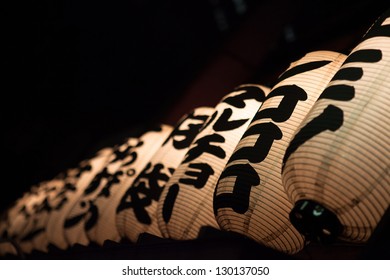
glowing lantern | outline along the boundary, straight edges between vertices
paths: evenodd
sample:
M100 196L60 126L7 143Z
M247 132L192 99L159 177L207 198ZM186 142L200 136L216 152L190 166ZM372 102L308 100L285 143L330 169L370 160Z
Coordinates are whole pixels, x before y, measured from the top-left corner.
M284 158L283 181L288 195L295 205L290 218L298 230L310 238L325 241L339 237L352 242L363 242L368 239L389 206L390 202L390 147L389 142L390 134L390 11L389 9L370 29L364 36L362 41L354 48L322 94L292 140Z
M197 237L200 229L204 226L219 228L214 216L212 202L214 189L218 179L224 167L250 121L261 105L269 89L258 85L244 85L237 88L217 104L215 111L192 143L182 162L166 185L160 199L157 212L158 223L163 236L175 239L193 239Z
M282 183L281 172L283 155L293 134L320 94L345 59L344 55L332 52L320 51L310 53L292 64L278 79L278 83L274 86L242 137L229 161L220 177L214 196L214 209L217 220L222 229L237 232L247 236L266 246L291 254L296 253L304 247L304 238L292 225L289 220L289 213L293 207L284 190Z
M62 207L66 201L66 195L69 190L73 190L74 186L66 180L68 176L72 176L75 171L74 169L70 169L63 173L64 179L55 179L48 182L48 186L53 187L42 193L46 197L41 201L34 204L30 219L31 221L29 225L28 230L25 235L23 239L25 241L31 242L32 246L32 249L40 251L47 252L50 243L48 238L48 234L47 225L50 217L53 211ZM62 228L59 229L61 232Z
M18 241L23 250L35 250L47 252L50 243L62 249L67 249L67 244L64 238L64 232L63 228L64 216L69 208L68 203L72 201L72 194L77 192L76 183L82 176L83 172L93 170L88 161L84 161L76 168L70 169L59 175L53 180L40 184L36 192L40 198L39 201L32 196L26 201L24 211L27 215L27 223ZM51 217L54 213L56 219L50 223ZM64 213L60 212L65 209ZM55 225L48 226L52 223Z
M109 183L107 183L93 202L92 212L88 212L85 218L86 220L85 226L89 240L97 243L101 245L107 240L120 241L120 236L116 227L116 210L129 186L131 186L134 180L146 166L149 161L154 154L161 146L172 130L172 126L162 125L157 130L147 132L140 137L137 145L133 148L131 152L134 158L131 162L123 162L116 174Z
M27 223L27 214L25 210L26 209L25 205L26 203L32 195L32 193L28 193L26 192L18 199L13 203L13 205L2 214L2 224L4 231L6 228L6 233L8 237L15 239L21 236L23 230ZM33 187L34 190L38 187ZM2 233L5 234L5 231Z
M132 184L125 192L117 209L116 224L120 235L127 238L135 243L142 232L148 232L157 236L161 236L157 222L156 211L159 198L166 183L169 179L184 157L194 139L209 116L214 112L214 108L201 107L184 116L178 123L175 128L146 166L139 174Z
M87 178L81 175L85 172L93 171L92 165L89 164L89 161L83 161L78 167L70 169L59 175L54 179L40 184L37 188L33 189L28 197L25 201L21 213L20 217L25 219L25 225L16 238L20 244L23 251L28 251L35 250L47 252L50 243L62 249L67 249L67 244L64 239L63 224L64 220L64 216L69 208L68 204L72 201L72 194L77 193L76 182L82 179L81 182ZM52 222L51 217L54 213L56 219ZM19 228L24 224L19 222ZM100 154L105 154L102 150Z
M67 215L64 225L64 233L66 241L70 245L80 244L87 245L90 243L85 230L86 217L87 213L97 213L92 202L99 195L103 188L113 180L115 180L116 173L122 164L126 163L130 163L135 160L134 155L131 151L138 143L138 138L128 138L121 144L114 147L112 152L108 157L104 166L94 177L81 192L73 206Z
M9 223L8 230L9 237L16 241L24 253L30 253L34 249L46 251L48 244L46 234L46 228L45 228L48 215L48 212L50 197L64 185L64 178L56 178L52 180L43 182L38 185L31 188L30 192L26 193L21 199L16 202L15 206L8 210L8 219ZM42 245L43 242L46 245Z
M47 190L47 182L42 182L37 186L33 186L29 192L25 192L20 198L16 200L10 208L6 211L4 215L4 219L7 224L7 232L9 237L15 239L21 239L23 235L23 232L29 223L29 219L33 211L34 204L44 201L45 196L42 192Z
M61 201L60 202L57 207L51 209L47 222L46 227L47 241L50 243L63 250L67 248L69 244L65 238L64 227L66 218L71 210L77 202L79 198L96 174L98 172L102 169L106 163L108 157L113 150L110 148L104 148L97 153L94 157L88 160L85 160L79 164L79 166L67 174L64 187L56 194L56 199Z

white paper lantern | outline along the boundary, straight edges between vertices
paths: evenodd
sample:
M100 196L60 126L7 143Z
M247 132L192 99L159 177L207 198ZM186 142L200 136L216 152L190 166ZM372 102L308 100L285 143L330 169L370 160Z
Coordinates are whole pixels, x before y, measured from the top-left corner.
M390 147L389 143L390 131L390 9L371 28L364 36L362 41L355 47L320 97L294 137L286 153L284 161L283 180L288 195L296 205L291 215L291 220L298 229L310 238L324 241L338 237L353 242L363 242L368 240L390 203Z
M31 187L31 189L23 194L20 198L16 200L10 208L6 210L5 214L5 219L8 225L7 227L8 237L15 239L22 239L24 229L26 228L29 222L29 218L31 217L34 210L36 204L42 203L46 196L46 194L51 188L47 181L39 183L38 185Z
M172 132L152 158L145 168L138 176L127 190L122 198L117 210L116 222L117 228L121 236L125 237L134 242L136 242L141 233L147 232L156 236L162 236L157 223L156 211L159 199L165 185L175 170L181 162L193 141L208 118L214 112L214 108L205 107L201 107L184 116L177 124Z
M118 174L117 172L121 165L130 163L135 160L134 153L132 150L140 141L136 138L131 137L127 139L121 144L114 147L111 154L108 157L103 168L100 170L83 190L66 217L64 225L64 232L66 241L69 245L73 245L77 244L86 245L90 243L85 230L86 225L85 225L87 213L97 213L92 202L100 193L106 185L115 182Z
M46 233L46 224L49 213L49 211L53 205L55 194L58 191L64 186L65 182L63 176L59 176L52 180L46 181L41 183L37 186L35 186L16 203L15 207L10 209L8 216L9 224L8 230L9 236L17 242L24 253L31 253L34 249L47 252L48 243Z
M217 220L222 229L237 232L247 236L266 246L291 254L296 253L304 247L304 238L292 225L289 220L289 213L294 205L289 201L283 187L281 175L282 161L286 148L293 134L320 94L346 57L338 53L325 51L311 52L293 64L279 77L278 82L271 91L248 127L225 168L219 180L214 197L214 208Z
M5 211L3 215L2 222L3 226L6 226L7 232L7 236L14 239L21 236L23 230L27 223L27 215L28 215L25 211L25 204L33 194L31 193L25 192L22 196L15 201L12 206ZM38 187L34 187L35 190Z
M50 242L49 237L48 223L52 214L57 211L60 212L68 202L68 197L72 197L71 194L77 191L75 185L81 174L90 169L86 162L82 162L78 167L69 169L59 175L54 179L40 185L37 191L41 198L40 200L33 200L30 198L26 205L29 206L27 209L31 208L27 221L27 225L24 229L20 244L23 250L29 246L31 246L31 250L47 252L50 244L57 245L62 245L62 249L66 249L65 242L54 244ZM56 227L52 227L51 229L57 232L56 240L64 240L63 226L59 225ZM51 233L51 237L55 234Z
M65 180L65 186L56 195L56 199L61 199L61 204L50 210L46 226L47 239L48 243L52 244L57 247L64 250L68 248L69 244L65 237L64 227L67 216L79 199L79 198L92 180L99 171L104 168L109 156L112 152L112 148L104 148L96 153L92 158L81 162L67 177Z
M240 86L224 98L217 105L214 112L194 141L182 162L166 185L160 199L157 212L158 223L163 236L175 239L193 239L197 237L201 228L205 226L219 228L214 216L212 204L213 194L216 183L224 167L238 142L269 91L266 87L248 84Z
M58 245L62 245L62 249L67 248L66 243L60 243L54 244L50 242L49 237L50 232L48 229L48 224L51 216L55 211L59 211L67 204L69 194L75 192L76 190L74 183L75 178L77 173L79 173L79 168L74 168L67 170L64 174L64 179L60 180L54 180L49 183L56 187L48 191L45 198L42 202L35 205L35 209L32 214L32 219L33 223L31 228L29 230L28 238L31 242L34 250L47 252L50 244L57 246ZM58 225L58 228L53 228L50 230L55 230L59 236L56 240L63 240L63 226ZM51 233L52 237L53 233Z
M136 159L130 163L124 163L118 170L117 180L106 185L93 202L93 212L89 212L85 218L86 220L86 225L87 235L90 240L101 245L107 240L120 241L120 236L116 227L116 210L129 186L131 186L134 180L146 166L149 161L154 154L161 146L171 132L173 128L167 125L161 125L157 130L148 132L144 134L139 138L139 142L132 150Z
M24 253L30 253L32 250L32 243L28 240L23 240L32 222L31 216L33 212L34 208L34 204L38 202L43 200L45 196L43 195L41 191L47 183L42 183L38 186L31 187L31 192L25 192L22 197L15 201L15 203L6 211L7 229L7 233L8 237L18 244L21 248Z
M73 194L77 192L76 183L81 177L82 179L84 173L92 170L91 165L89 165L89 161L83 161L75 168L68 169L60 174L54 179L40 184L36 192L41 198L38 200L33 200L30 198L26 205L30 205L31 210L29 213L28 223L23 232L23 237L20 241L21 246L23 249L30 245L32 250L47 252L50 244L63 249L67 249L67 244L64 239L63 225L64 215L60 211L64 209L67 210L67 205ZM53 213L55 214L57 219L63 221L55 226L48 227L50 219ZM49 236L53 237L56 243L51 242Z

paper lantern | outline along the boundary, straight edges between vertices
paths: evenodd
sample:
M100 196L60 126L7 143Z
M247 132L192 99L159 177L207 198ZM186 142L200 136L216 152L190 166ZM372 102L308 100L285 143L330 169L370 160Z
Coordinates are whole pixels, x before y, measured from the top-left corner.
M330 241L338 237L351 242L364 242L368 239L390 204L390 147L389 143L390 133L390 14L390 9L378 20L364 36L362 41L353 49L340 69L323 92L305 121L301 125L289 146L284 159L283 180L287 193L295 205L290 218L298 230L310 238L323 241Z
M23 231L27 226L29 222L29 219L34 210L35 205L41 203L45 198L47 193L50 189L50 184L46 181L39 183L41 184L32 187L29 191L24 193L20 198L15 201L11 207L6 210L4 214L7 225L7 231L10 238L16 239L20 239L23 235Z
M292 225L289 220L289 214L293 206L283 188L281 174L283 156L289 142L295 130L313 105L322 91L338 69L346 57L342 54L325 51L311 52L292 64L279 78L242 137L229 161L220 177L214 196L214 209L217 220L222 229L237 232L251 238L264 245L293 255L304 247L304 238Z
M34 209L31 215L31 222L28 233L24 239L32 243L32 249L39 251L47 252L50 244L52 244L49 239L48 223L53 212L58 211L67 203L67 197L70 193L75 191L75 187L73 181L74 178L79 171L79 168L72 168L63 173L64 179L59 178L51 181L48 184L53 187L46 192L44 200L34 205ZM63 226L58 228L53 229L60 235L57 239L63 240ZM68 247L63 244L63 248Z
M250 121L257 111L269 90L261 85L241 85L224 98L217 105L214 112L195 139L182 162L166 185L160 199L157 212L158 223L163 236L175 239L193 239L197 237L201 228L205 226L219 228L214 216L212 204L213 194L216 183L224 167Z
M82 164L81 166L67 170L59 175L54 179L43 183L37 188L35 196L33 195L25 202L24 215L27 215L26 224L18 241L23 250L29 252L32 250L47 252L48 248L51 243L49 238L50 232L48 229L48 222L53 212L60 211L67 204L69 195L76 191L75 184L85 166ZM63 228L60 223L56 232L57 234L57 240L63 240ZM66 248L65 244L62 243L62 249Z
M77 202L79 198L92 180L99 171L104 168L109 156L112 152L112 148L104 148L96 153L92 158L81 162L77 167L67 174L63 188L55 194L55 199L61 203L50 209L46 225L47 241L57 247L64 250L68 248L69 244L66 239L64 229L66 219L69 213Z
M97 213L92 202L100 193L107 184L112 184L117 180L118 170L122 164L129 164L135 160L135 159L133 150L140 141L136 138L131 137L127 139L121 144L114 147L112 152L108 157L104 167L100 170L83 190L77 199L72 208L67 215L64 225L64 233L66 241L69 245L73 245L77 244L86 245L90 243L85 230L86 217L87 213Z
M47 251L47 247L46 224L49 213L48 211L52 206L51 201L52 203L54 195L65 183L64 179L61 175L51 180L42 182L37 186L32 187L30 191L25 194L8 212L8 222L9 220L8 231L9 237L16 241L24 253L30 253L34 249L43 251Z
M15 201L12 206L9 207L2 215L2 220L3 229L6 229L6 235L11 238L16 238L21 236L23 230L27 223L27 217L28 215L25 210L26 209L25 205L32 193L25 192L22 196ZM32 188L36 189L37 187ZM2 233L5 234L5 232Z
M159 199L165 185L184 157L189 147L209 116L214 112L214 108L205 107L201 107L184 116L178 123L173 131L154 155L146 166L133 182L131 186L125 192L117 209L116 224L120 235L134 242L136 242L141 233L145 232L162 237L157 222L156 211Z
M134 180L146 166L149 161L154 154L161 146L172 130L172 126L162 125L156 130L147 132L140 137L137 145L132 150L134 159L131 163L126 162L122 164L118 171L115 181L107 183L93 202L92 211L87 213L85 226L89 240L102 245L106 240L119 241L120 236L116 227L116 210L129 186L131 186Z
M15 201L15 203L6 211L7 231L7 236L19 245L24 253L30 253L33 248L33 244L28 238L29 229L33 226L34 222L32 215L35 209L35 205L40 203L44 200L45 196L44 191L47 191L47 182L42 182L37 186L33 186L29 192L25 192L22 197Z
M68 169L57 176L52 180L40 184L38 188L34 191L37 194L31 196L25 203L25 207L24 211L28 216L26 225L23 230L22 234L22 238L18 241L24 251L29 245L28 250L34 250L48 252L49 243L63 249L67 249L67 244L64 239L63 225L65 213L62 213L62 210L67 210L69 201L72 202L72 195L77 192L76 183L81 179L85 180L84 174L93 171L92 165L87 160L82 162L75 168ZM108 151L103 150L97 157L97 158ZM50 219L55 226L49 226ZM53 213L55 216L56 220L51 220Z

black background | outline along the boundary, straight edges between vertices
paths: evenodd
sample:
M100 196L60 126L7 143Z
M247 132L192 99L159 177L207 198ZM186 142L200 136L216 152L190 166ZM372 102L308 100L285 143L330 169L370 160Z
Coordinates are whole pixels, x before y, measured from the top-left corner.
M310 51L324 49L348 53L378 16L388 8L385 1L273 1L193 0L189 1L169 0L94 1L60 0L39 0L35 1L7 1L3 8L5 14L2 26L3 65L2 86L2 126L3 152L2 183L0 187L0 211L32 185L50 178L66 168L73 166L98 147L139 131L164 120L172 124L188 109L185 105L211 104L229 91L216 92L211 99L204 95L191 101L190 88L219 54L231 55L241 63L246 72L237 82L256 82L271 86L275 77L293 61ZM223 90L231 90L228 76L224 77L224 71L220 71L216 77L209 77L213 81L219 81ZM225 47L229 43L236 52L227 52ZM246 9L240 10L239 2L246 4ZM246 38L245 45L240 45L240 38ZM244 33L252 28L255 32Z

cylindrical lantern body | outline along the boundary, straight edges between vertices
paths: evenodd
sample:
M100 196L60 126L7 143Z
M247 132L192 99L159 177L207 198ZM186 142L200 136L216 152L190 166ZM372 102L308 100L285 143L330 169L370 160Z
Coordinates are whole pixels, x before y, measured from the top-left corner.
M140 234L145 232L162 237L157 222L156 211L159 199L165 185L184 157L194 139L208 118L214 112L214 108L202 107L194 110L182 118L171 133L146 166L133 182L131 186L125 192L117 209L116 224L120 235L127 238L132 241L136 242Z
M44 199L40 201L36 201L33 205L33 210L29 219L29 223L25 230L24 237L21 244L32 243L32 249L45 252L48 250L49 243L63 249L67 249L67 244L64 238L63 224L65 215L60 211L66 209L72 194L76 192L76 183L83 173L89 170L90 168L87 161L83 161L78 167L70 169L60 175L55 179L48 182L46 187L39 192L44 194ZM54 226L48 227L50 218L52 214L55 214L57 219L53 221ZM61 220L63 222L56 224L57 220ZM51 235L52 240L48 239Z
M122 164L129 164L135 160L134 155L132 151L139 142L137 138L131 138L126 139L122 144L114 146L112 153L108 157L104 167L100 170L83 190L77 199L72 208L67 215L64 224L64 232L66 240L69 245L73 245L77 244L86 245L90 243L85 230L86 217L87 213L96 213L93 203L92 203L101 192L104 187L116 181L118 173L116 173Z
M263 102L269 89L261 85L241 85L224 98L217 105L214 112L193 142L182 162L166 185L159 202L157 213L159 227L164 237L181 240L195 239L199 234L200 229L205 226L219 228L214 216L212 204L214 188L223 169L234 149L251 120Z
M38 186L31 187L32 192L26 192L11 205L2 215L2 223L4 228L6 228L6 233L7 237L14 239L20 239L22 235L24 229L28 223L28 218L29 214L26 208L26 205L29 201L30 203L39 198L37 194ZM29 210L31 211L31 206Z
M24 232L29 230L27 228L31 221L30 217L31 218L36 206L43 202L47 195L47 193L56 188L60 184L62 183L62 179L55 179L51 181L45 181L38 184L40 185L33 186L29 191L24 193L20 198L16 200L10 208L6 210L5 215L5 220L7 224L7 235L11 238L16 240L20 240L24 236Z
M111 150L112 149L106 148L98 152L96 156L90 160L84 160L76 167L68 170L42 186L38 191L44 195L44 199L34 203L32 212L30 216L29 224L26 228L22 244L23 246L28 242L32 244L32 249L46 252L48 248L49 244L53 245L61 249L65 249L69 246L65 238L64 231L64 225L66 216L72 207L79 194L92 178L97 171L103 167L105 161Z
M82 161L72 174L66 178L66 187L56 195L61 198L61 203L58 207L51 209L47 222L46 227L47 241L57 247L61 249L65 250L69 245L65 238L64 227L66 218L82 193L94 177L105 165L108 157L113 150L109 148L105 148L96 153L96 154L92 159Z
M292 225L289 220L289 214L293 206L284 190L282 183L281 172L283 155L294 132L346 57L336 52L319 51L310 53L294 63L281 75L257 113L234 151L219 180L214 196L214 209L218 222L222 229L238 232L249 237L266 246L291 254L296 253L304 247L304 238Z
M390 9L370 29L364 36L362 41L354 48L322 94L292 140L284 158L283 179L286 191L293 203L298 203L291 217L297 228L306 234L318 239L327 235L338 235L343 239L353 242L363 242L368 239L390 204L390 147L389 143L390 131ZM331 215L328 223L323 222L324 213ZM312 226L318 220L318 226Z
M173 128L167 125L161 125L158 129L147 132L140 137L138 142L131 152L134 159L130 162L123 163L116 173L115 177L105 185L92 203L92 207L93 211L88 213L85 218L86 220L85 226L89 240L102 245L106 240L119 241L121 238L116 227L116 210L120 202L128 187L131 186L134 180L146 166L153 155L159 149L171 132Z
M51 180L40 183L37 187L33 187L29 193L23 197L23 203L19 204L19 211L16 209L11 209L9 217L9 227L8 232L11 238L12 238L17 242L24 253L29 253L33 250L47 251L47 245L46 224L50 210L60 205L61 201L56 199L56 193L63 189L65 185L64 174L61 174L52 180Z

